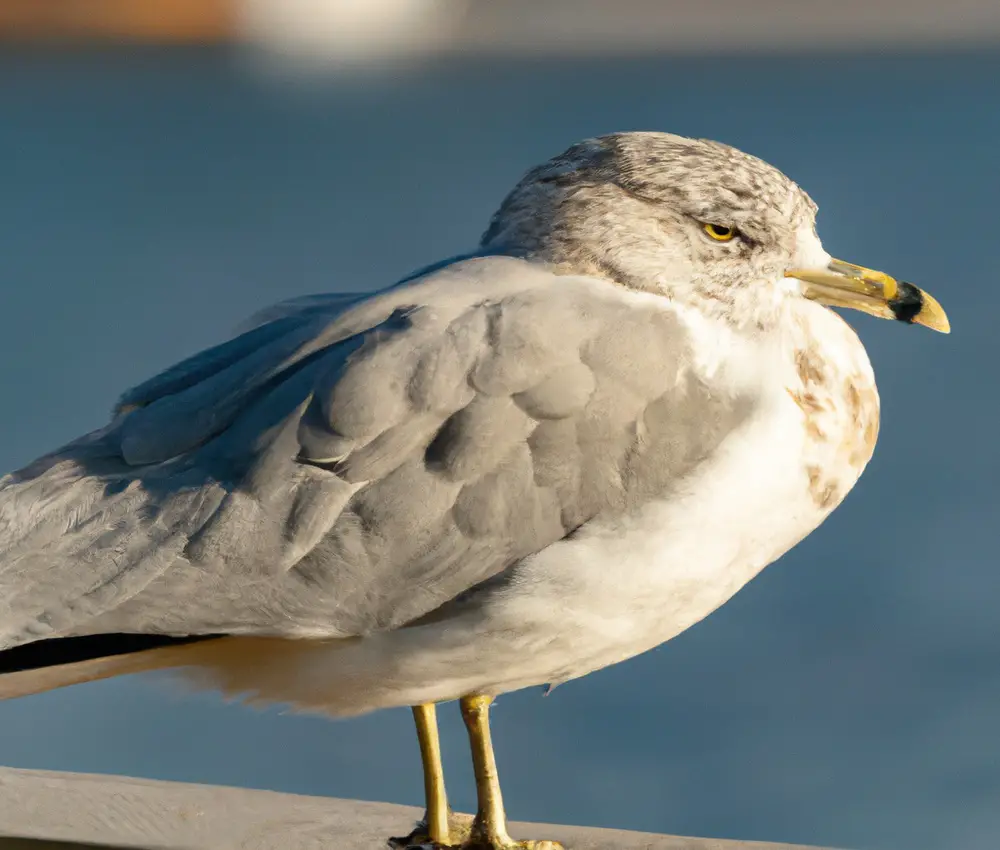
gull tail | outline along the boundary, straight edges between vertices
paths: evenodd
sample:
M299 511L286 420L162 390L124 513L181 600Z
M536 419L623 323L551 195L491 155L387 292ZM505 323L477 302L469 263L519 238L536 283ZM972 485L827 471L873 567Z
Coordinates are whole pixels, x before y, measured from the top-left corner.
M182 684L192 689L213 690L249 704L284 704L301 711L331 715L360 714L374 707L356 703L335 676L325 678L331 653L338 656L344 648L358 645L358 639L311 640L268 637L214 635L181 637L144 634L100 634L88 636L44 639L0 651L0 701L27 696L77 684L119 676L155 671L173 672ZM321 673L319 680L313 678L314 671Z
M324 639L221 635L181 637L134 634L114 634L44 639L0 651L0 700L30 695L72 685L119 676L154 671L172 672L190 690L210 690L251 705L283 705L296 712L336 716L352 716L383 708L451 700L484 689L480 673L462 674L470 650L464 632L441 637L433 625L387 633L369 636Z
M26 696L76 684L127 674L187 665L191 661L187 654L200 645L221 640L216 637L177 637L131 634L102 634L90 636L48 639L17 646L0 652L0 700Z

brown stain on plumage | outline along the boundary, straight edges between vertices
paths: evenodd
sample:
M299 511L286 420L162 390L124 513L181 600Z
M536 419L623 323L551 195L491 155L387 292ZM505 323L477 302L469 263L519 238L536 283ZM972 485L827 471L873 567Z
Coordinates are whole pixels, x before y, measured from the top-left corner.
M830 508L841 499L840 488L836 482L825 477L822 469L815 465L809 465L807 469L810 493L817 506L823 509Z
M833 372L817 352L804 348L794 351L794 364L799 383L797 388L786 388L789 395L802 412L804 426L808 439L814 443L836 443L836 456L859 474L872 456L879 430L879 406L877 390L859 374L840 375ZM842 480L837 474L836 464L829 468L813 463L806 467L809 493L815 505L823 510L830 510L842 500L853 481Z
M827 440L827 435L823 428L818 424L819 415L825 408L814 393L797 391L786 388L791 398L802 411L804 415L804 423L808 436L814 440Z
M862 468L872 456L878 436L880 419L878 397L874 388L861 385L853 378L848 378L845 383L845 395L848 401L851 419L855 428L847 432L842 443L850 464L856 468Z
M811 384L825 384L827 378L826 365L823 359L814 352L808 349L798 349L795 353L795 364L797 372L804 386Z

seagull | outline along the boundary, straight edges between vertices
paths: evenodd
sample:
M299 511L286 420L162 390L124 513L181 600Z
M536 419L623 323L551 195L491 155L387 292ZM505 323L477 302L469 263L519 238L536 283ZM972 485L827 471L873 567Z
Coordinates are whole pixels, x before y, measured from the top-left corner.
M408 705L415 717L426 792L426 818L396 847L552 848L554 841L514 841L508 834L489 726L490 703L499 693L566 682L654 648L704 618L823 522L854 486L876 447L880 402L871 365L859 337L831 306L949 332L946 313L929 293L886 274L830 257L816 233L814 200L775 167L725 144L656 132L623 132L585 140L525 174L492 217L476 251L420 271L376 293L318 295L286 301L253 318L239 334L123 393L108 424L0 479L0 699L118 675L161 669L231 696L340 717ZM479 809L473 819L451 812L445 790L434 705L458 699L470 742Z

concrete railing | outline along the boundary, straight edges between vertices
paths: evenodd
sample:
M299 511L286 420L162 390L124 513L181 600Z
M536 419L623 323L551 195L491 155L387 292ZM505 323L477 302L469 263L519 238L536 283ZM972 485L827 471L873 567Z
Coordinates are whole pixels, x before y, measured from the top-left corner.
M384 850L387 836L407 833L422 813L416 808L389 804L120 777L0 768L0 849L9 850L107 850L112 847L149 850ZM561 840L569 850L795 850L791 845L678 837L629 831L512 823L511 835Z

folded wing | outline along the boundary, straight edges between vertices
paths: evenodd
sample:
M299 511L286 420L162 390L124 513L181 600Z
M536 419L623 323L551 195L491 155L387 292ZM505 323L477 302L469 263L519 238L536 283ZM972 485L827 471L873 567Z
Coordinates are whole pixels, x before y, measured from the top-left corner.
M671 488L710 454L745 417L749 406L715 398L685 365L688 339L666 303L594 279L558 276L519 259L497 257L466 260L373 296L330 296L278 310L242 335L180 364L126 394L111 424L0 480L0 649L46 638L111 633L347 637L395 627L424 616L603 513L624 511Z

